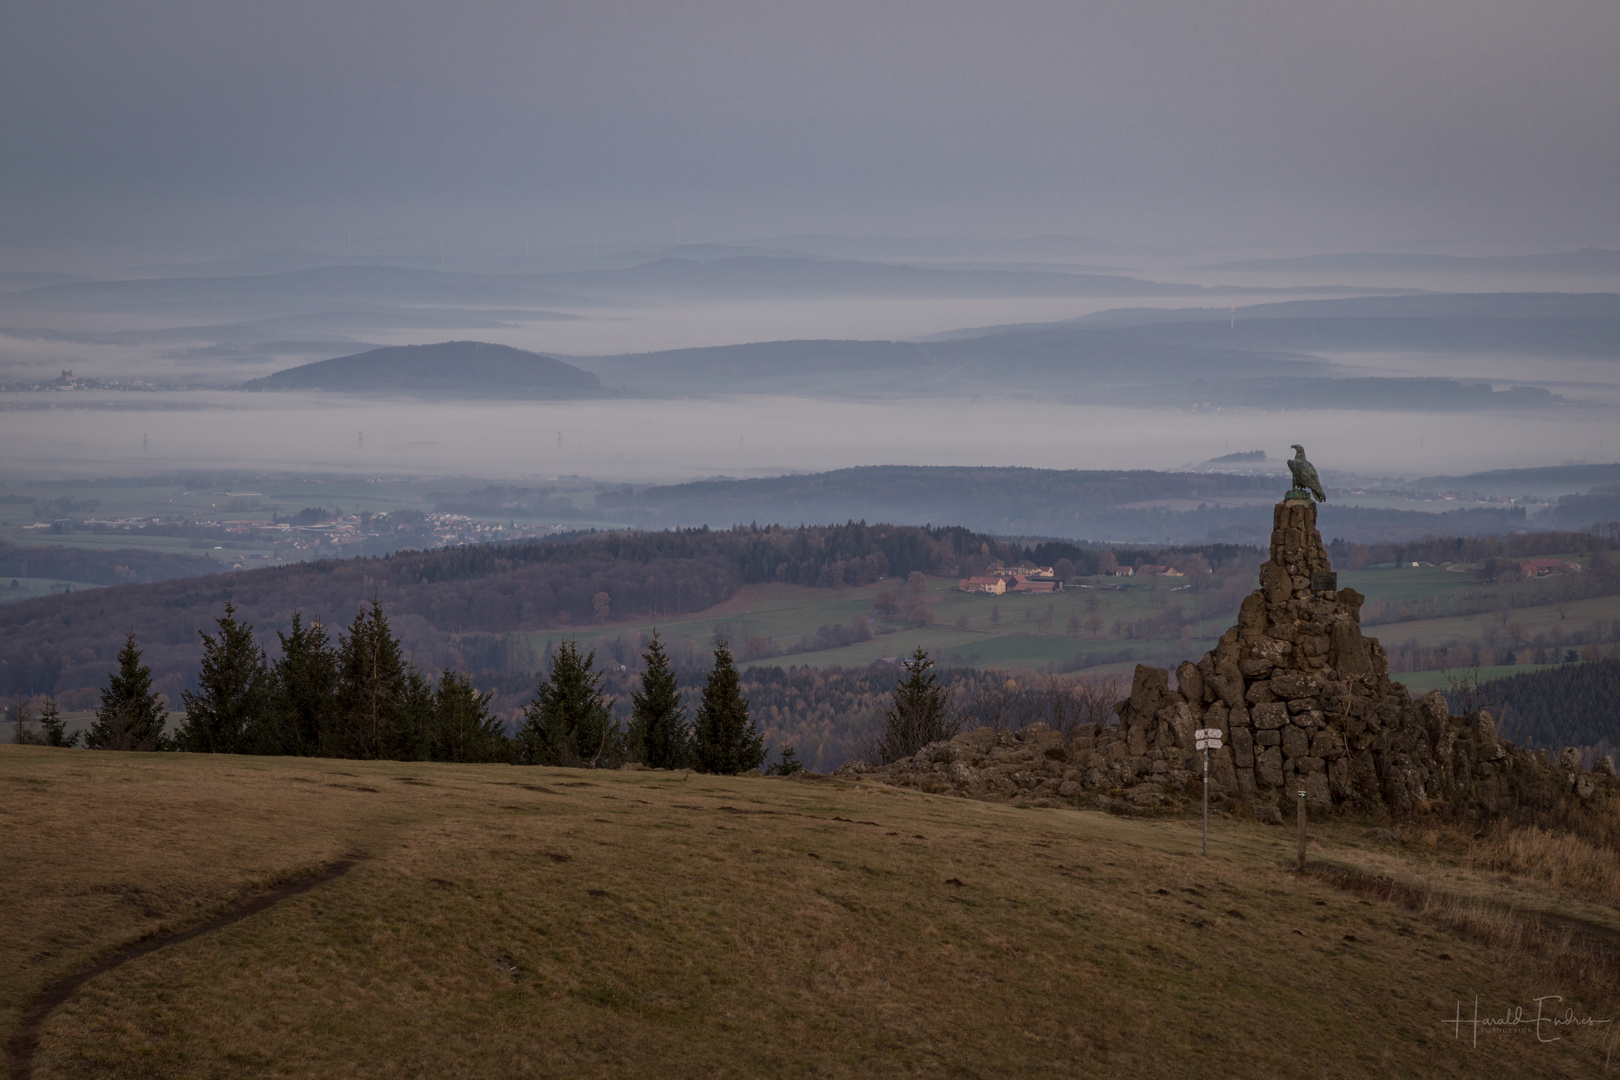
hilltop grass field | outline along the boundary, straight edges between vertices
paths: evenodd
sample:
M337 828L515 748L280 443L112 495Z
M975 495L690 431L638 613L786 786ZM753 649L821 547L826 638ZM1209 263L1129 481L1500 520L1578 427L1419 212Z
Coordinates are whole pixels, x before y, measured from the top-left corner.
M21 1016L48 986L140 940L201 924L247 899L349 859L353 869L240 920L121 963L81 984L37 1026L33 1077L800 1077L821 1076L1596 1077L1612 1074L1620 1007L1612 962L1583 965L1513 928L1535 911L1598 934L1620 935L1612 881L1478 868L1467 837L1411 827L1378 839L1363 822L1313 822L1309 873L1294 871L1294 831L1218 817L1204 858L1196 819L1145 819L971 802L846 780L72 751L0 745L0 1034L16 1051ZM1331 870L1379 876L1446 902L1403 904L1335 887ZM1540 1008L1586 1024L1478 1028L1470 1020L1533 1015Z

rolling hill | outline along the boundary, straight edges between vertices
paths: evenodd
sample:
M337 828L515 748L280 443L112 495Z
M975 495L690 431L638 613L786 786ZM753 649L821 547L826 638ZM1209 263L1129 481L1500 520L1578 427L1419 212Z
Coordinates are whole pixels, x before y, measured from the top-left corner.
M1441 411L1549 408L1561 401L1543 387L1497 387L1483 381L1453 378L1364 377L1366 369L1339 362L1334 354L1397 352L1615 358L1620 337L1620 295L1496 294L1359 298L1260 304L1238 309L1118 309L1063 322L966 328L917 341L808 340L778 341L568 359L614 385L645 393L829 392L859 395L1033 391L1058 399L1129 405L1149 395L1156 404L1287 408L1326 407Z
M1278 258L1262 258L1220 263L1198 268L1205 270L1353 273L1358 272L1426 272L1535 273L1612 275L1620 272L1620 251L1587 247L1579 251L1511 256L1462 256L1414 253L1347 253Z
M358 354L301 365L245 383L244 390L321 390L354 393L518 394L552 397L590 396L602 390L599 377L551 357L493 343L459 341L428 345L383 347Z

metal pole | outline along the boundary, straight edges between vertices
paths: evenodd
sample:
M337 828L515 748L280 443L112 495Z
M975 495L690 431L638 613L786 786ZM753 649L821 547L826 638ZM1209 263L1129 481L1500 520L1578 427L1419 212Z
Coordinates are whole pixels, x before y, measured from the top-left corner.
M1208 798L1209 776L1209 751L1207 747L1203 752L1203 854L1207 857L1208 849Z
M1297 858L1299 871L1304 871L1306 856L1306 792L1303 788L1298 791L1298 853Z

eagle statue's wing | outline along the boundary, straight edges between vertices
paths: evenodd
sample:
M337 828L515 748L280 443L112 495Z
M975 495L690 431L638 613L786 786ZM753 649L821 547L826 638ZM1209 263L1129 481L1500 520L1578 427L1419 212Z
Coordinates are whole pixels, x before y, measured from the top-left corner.
M1288 466L1295 488L1310 492L1318 502L1326 502L1326 497L1314 466L1301 456L1287 461Z
M1311 492L1318 502L1325 502L1326 498L1315 469L1308 461L1300 461L1297 473L1300 486Z

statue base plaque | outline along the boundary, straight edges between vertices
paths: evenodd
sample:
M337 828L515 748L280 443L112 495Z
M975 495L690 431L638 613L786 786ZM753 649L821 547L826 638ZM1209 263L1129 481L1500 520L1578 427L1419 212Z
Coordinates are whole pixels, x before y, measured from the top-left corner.
M1296 489L1288 491L1284 497L1284 501L1311 501L1312 497L1310 493Z

